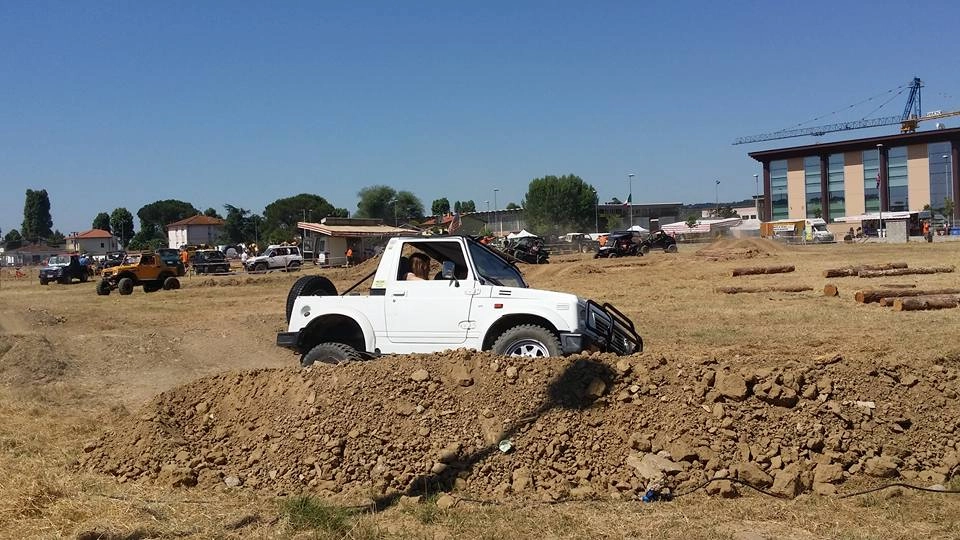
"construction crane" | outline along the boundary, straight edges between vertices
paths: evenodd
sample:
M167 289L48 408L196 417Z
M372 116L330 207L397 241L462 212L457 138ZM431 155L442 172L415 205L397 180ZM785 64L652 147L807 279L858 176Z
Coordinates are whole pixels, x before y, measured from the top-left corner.
M909 90L907 101L901 116L894 116L868 119L817 126L784 130L739 138L734 141L734 145L805 136L821 136L827 133L900 124L900 133L914 133L917 129L919 122L955 116L960 116L960 110L944 112L940 111L935 111L925 114L921 114L921 93L922 83L920 79L915 77L908 86Z

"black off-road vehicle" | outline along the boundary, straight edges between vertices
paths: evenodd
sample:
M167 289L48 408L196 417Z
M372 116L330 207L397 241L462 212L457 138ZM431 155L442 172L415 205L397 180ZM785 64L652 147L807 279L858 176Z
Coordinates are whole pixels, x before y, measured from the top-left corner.
M57 255L49 258L46 266L39 271L39 281L41 285L46 285L50 282L54 281L61 284L69 284L75 279L80 281L81 283L86 282L89 276L89 271L88 267L80 264L78 255Z
M206 249L202 250L197 250L191 258L191 263L196 274L205 274L226 273L230 273L230 264L223 253L218 250L212 249Z
M595 253L594 258L611 258L631 256L640 256L644 254L640 249L640 244L637 234L631 231L616 231L610 233L607 237L605 245L598 248L598 251Z
M666 253L677 253L677 243L674 238L662 231L658 231L649 236L640 243L639 249L642 254L647 254L652 249L661 249Z

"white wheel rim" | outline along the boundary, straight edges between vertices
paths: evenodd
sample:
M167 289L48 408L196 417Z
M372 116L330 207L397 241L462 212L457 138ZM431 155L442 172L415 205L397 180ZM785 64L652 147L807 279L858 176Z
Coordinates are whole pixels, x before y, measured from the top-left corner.
M530 339L526 339L513 342L506 351L506 356L540 357L549 357L549 352L544 344L536 340Z

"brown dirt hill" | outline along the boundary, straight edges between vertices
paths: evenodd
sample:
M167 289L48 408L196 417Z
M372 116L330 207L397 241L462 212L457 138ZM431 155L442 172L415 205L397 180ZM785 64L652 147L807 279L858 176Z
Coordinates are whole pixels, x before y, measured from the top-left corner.
M787 249L784 245L769 239L755 238L745 238L741 239L724 239L713 242L696 251L696 255L711 260L721 261L726 260L746 259L772 256Z
M744 359L728 361L598 355L545 360L510 358L460 350L442 354L397 356L339 366L235 372L204 378L161 394L137 414L120 419L97 440L86 443L81 467L114 475L123 480L151 480L171 486L233 486L275 493L310 491L350 498L392 495L449 487L474 497L555 499L591 496L639 499L650 480L665 470L668 484L682 491L718 476L737 477L789 496L813 489L821 493L859 488L892 477L928 484L946 481L957 472L960 449L960 358L869 366L835 357L744 366ZM508 438L513 449L503 453L497 445Z

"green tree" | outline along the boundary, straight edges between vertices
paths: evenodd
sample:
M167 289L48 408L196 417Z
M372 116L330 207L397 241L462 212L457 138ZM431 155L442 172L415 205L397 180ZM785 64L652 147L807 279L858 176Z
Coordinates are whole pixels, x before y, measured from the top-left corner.
M686 224L688 228L692 229L692 228L696 227L699 220L698 216L692 214L687 217L685 224Z
M203 213L204 216L220 219L224 218L219 214L217 210L211 207L206 209Z
M270 242L291 241L297 234L297 223L304 220L318 221L325 217L347 217L347 210L340 208L336 208L321 196L303 193L290 197L279 199L266 206L263 216L263 223L258 236Z
M258 240L261 217L248 210L225 203L226 216L223 231L223 237L224 243L232 244L256 242Z
M724 219L727 218L739 217L739 214L730 206L721 206L718 213L717 217ZM822 217L818 215L817 217ZM819 209L816 211L819 212Z
M522 208L517 204L513 202L511 202L506 205L505 209L508 210L514 210Z
M24 215L21 230L22 237L26 240L35 242L48 237L52 234L52 219L50 211L50 201L46 190L37 190L27 189L26 193L24 209Z
M585 231L593 228L594 218L594 188L575 175L554 176L550 175L531 180L523 204L527 223L531 229L540 234L553 234L557 235L571 231Z
M141 228L141 232L145 229L149 232L153 233L157 231L165 232L168 225L177 221L200 214L200 212L191 204L180 200L168 199L153 202L142 207L138 210L137 215L140 220Z
M155 224L149 223L144 226L142 225L140 230L132 237L127 247L133 250L155 250L166 245L168 240L163 231Z
M134 225L133 216L125 207L120 207L113 210L110 216L110 224L112 233L119 239L120 247L124 246L130 241L134 234Z
M431 207L431 211L432 215L437 216L445 215L450 212L450 201L445 197L433 201Z
M23 238L19 231L15 229L10 229L3 238L5 247L9 250L16 249L20 248L23 243Z
M474 200L468 200L466 201L457 201L455 204L455 211L462 213L469 213L476 212L476 206Z
M93 219L92 226L93 229L99 229L104 230L108 232L112 232L110 221L111 218L109 214L105 212L101 212Z
M362 217L379 219L388 224L399 224L406 221L423 219L424 211L421 201L412 193L408 191L397 191L386 185L377 185L361 189L358 193L358 205L357 216Z
M59 230L55 230L47 239L47 245L55 247L64 245L65 241L65 236Z

